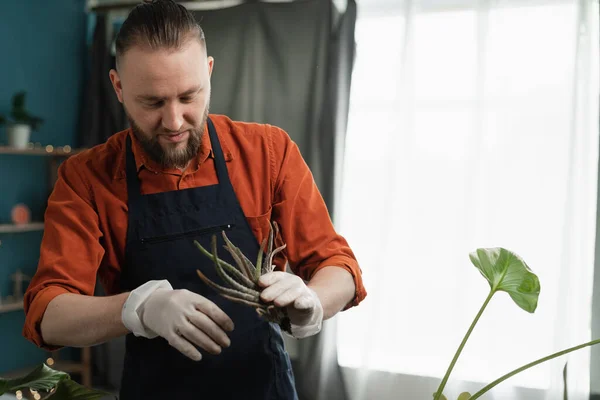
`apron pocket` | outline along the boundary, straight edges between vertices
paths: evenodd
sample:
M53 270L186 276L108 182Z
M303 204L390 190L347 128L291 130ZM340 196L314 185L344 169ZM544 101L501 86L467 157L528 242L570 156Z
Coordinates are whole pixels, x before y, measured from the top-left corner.
M232 224L221 225L208 227L185 232L163 235L142 238L140 239L141 243L146 244L152 244L175 240L189 237L193 237L206 235L223 231L228 231L232 229L236 225Z

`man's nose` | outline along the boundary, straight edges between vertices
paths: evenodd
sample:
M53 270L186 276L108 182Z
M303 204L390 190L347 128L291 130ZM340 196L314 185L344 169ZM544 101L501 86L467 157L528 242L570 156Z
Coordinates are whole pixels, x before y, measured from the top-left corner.
M163 110L162 123L164 129L173 132L178 132L181 128L184 122L183 112L177 104L174 102L165 106Z

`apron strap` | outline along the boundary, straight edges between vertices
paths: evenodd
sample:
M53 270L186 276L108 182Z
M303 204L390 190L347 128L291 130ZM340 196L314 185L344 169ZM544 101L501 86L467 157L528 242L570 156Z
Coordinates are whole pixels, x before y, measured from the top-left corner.
M129 222L134 221L138 219L141 208L141 186L137 171L135 159L131 146L131 138L128 133L126 140L126 174L128 198Z
M229 190L230 189L233 194L233 188L230 181L223 153L217 133L213 123L210 118L207 118L208 127L209 133L209 137L212 145L212 149L214 154L215 160L215 165L218 181L220 185Z
M208 122L209 134L212 144L215 161L216 170L219 183L219 191L230 205L237 208L242 216L245 215L243 209L231 182L220 143L214 126L209 117L206 122ZM241 221L238 221L239 224L245 226L248 232L252 232L251 226L246 218L241 218ZM260 244L253 235L249 235L254 241L257 250L260 248Z

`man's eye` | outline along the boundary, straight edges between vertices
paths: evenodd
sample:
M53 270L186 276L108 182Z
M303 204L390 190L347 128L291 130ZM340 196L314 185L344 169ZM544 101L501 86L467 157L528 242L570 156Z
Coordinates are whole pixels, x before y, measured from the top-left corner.
M181 101L185 103L189 103L193 101L193 98L189 97L183 97L182 96Z
M161 106L162 104L162 102L155 102L153 103L146 103L146 107L147 106L151 108L157 108Z

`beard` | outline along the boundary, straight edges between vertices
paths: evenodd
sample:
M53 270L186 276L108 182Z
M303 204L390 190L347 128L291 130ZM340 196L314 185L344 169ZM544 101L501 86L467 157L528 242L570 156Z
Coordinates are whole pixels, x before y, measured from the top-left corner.
M164 132L157 132L157 134L151 134L143 131L130 115L124 106L124 109L132 131L144 150L152 160L159 164L166 169L177 168L182 169L186 167L190 161L197 156L204 132L209 112L209 108L207 104L200 125L189 129L189 133L187 143L184 148L178 148L174 146L167 145L163 148L158 139L158 134Z

